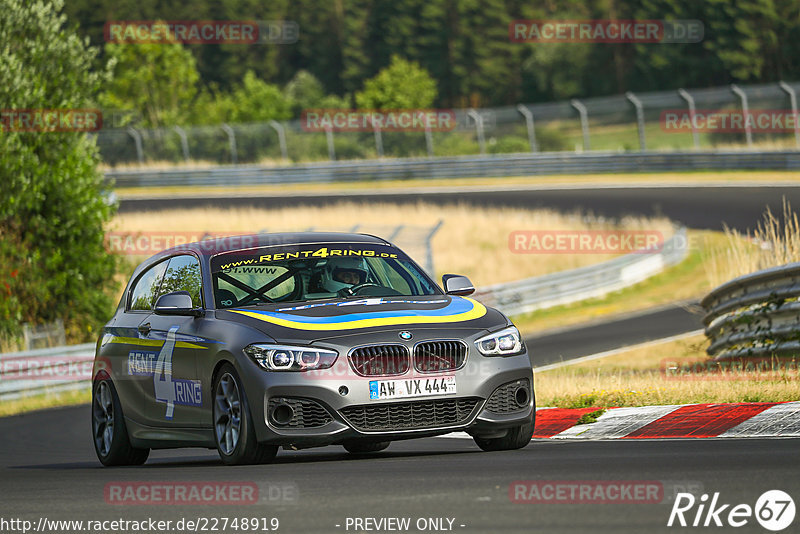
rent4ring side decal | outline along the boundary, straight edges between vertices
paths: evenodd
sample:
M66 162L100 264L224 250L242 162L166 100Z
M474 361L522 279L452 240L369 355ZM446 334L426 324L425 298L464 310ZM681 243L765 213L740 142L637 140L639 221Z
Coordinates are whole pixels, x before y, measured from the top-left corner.
M155 401L166 404L165 418L169 420L173 419L175 405L193 406L198 407L202 406L202 383L198 380L193 380L173 378L172 368L174 348L181 343L176 342L176 333L180 326L173 326L168 331L166 340L158 353L147 351L130 351L128 355L128 374L136 376L153 376Z

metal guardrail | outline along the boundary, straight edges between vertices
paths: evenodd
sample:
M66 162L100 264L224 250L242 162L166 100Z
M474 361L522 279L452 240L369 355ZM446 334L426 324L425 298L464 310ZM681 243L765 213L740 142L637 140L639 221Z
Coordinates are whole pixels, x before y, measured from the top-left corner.
M530 279L487 287L476 292L475 297L490 306L496 307L507 314L514 315L550 306L603 295L639 282L682 260L688 252L686 228L679 228L657 253L632 253L603 263ZM0 400L10 400L40 394L73 390L89 389L95 348L94 342L80 345L48 348L14 353L0 354Z
M743 358L766 358L800 355L800 282L800 263L792 263L787 265L764 270L738 277L714 289L700 303L707 312L704 318L705 332L710 341L707 353L719 361Z
M367 180L436 179L475 177L492 177L567 174L651 172L702 170L800 170L800 151L712 151L706 152L684 151L680 152L639 152L635 153L599 152L577 154L572 152L396 159L315 163L281 166L227 165L204 168L183 168L106 171L105 177L117 187L186 186L224 186L312 182L316 183Z
M0 400L11 400L34 395L84 389L89 390L95 349L95 343L39 349L21 352L0 354Z
M602 263L514 282L486 287L475 292L475 298L485 304L496 308L508 315L518 315L536 310L604 295L637 283L684 259L688 253L686 228L679 228L658 252L631 253Z

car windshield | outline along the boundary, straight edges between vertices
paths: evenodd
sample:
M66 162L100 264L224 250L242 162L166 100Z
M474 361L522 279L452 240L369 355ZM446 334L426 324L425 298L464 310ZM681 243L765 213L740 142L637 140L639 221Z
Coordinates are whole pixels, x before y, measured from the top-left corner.
M442 294L440 290L420 268L399 249L383 245L348 243L264 247L226 253L215 256L211 262L212 277L217 309L265 303L309 301L336 298L410 296Z

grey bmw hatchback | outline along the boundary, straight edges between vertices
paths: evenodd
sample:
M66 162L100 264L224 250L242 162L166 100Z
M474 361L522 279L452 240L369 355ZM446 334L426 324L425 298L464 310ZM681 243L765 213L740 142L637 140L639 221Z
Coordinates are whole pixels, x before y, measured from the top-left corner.
M384 450L392 441L441 435L457 431L469 433L480 448L487 451L522 449L532 438L535 410L531 363L520 334L505 315L468 297L475 289L464 276L444 275L441 288L401 250L381 238L362 234L300 233L241 236L204 241L166 250L142 262L133 273L113 318L106 324L97 343L93 376L92 429L97 458L106 466L144 464L152 448L201 447L216 449L225 464L268 463L281 447L295 449L339 444L356 455Z

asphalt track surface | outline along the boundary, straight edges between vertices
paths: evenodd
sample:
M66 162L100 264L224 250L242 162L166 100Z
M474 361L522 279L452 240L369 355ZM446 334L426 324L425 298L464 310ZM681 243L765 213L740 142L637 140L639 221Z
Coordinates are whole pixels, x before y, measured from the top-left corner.
M800 502L800 439L745 440L630 440L567 442L536 440L520 452L482 453L469 439L435 438L393 443L387 450L370 457L354 457L339 447L280 452L274 463L260 466L224 467L214 451L195 449L154 452L144 467L110 469L99 466L91 443L88 405L0 418L0 519L71 519L75 520L148 519L172 520L223 517L279 518L279 532L355 532L346 528L347 518L409 517L415 533L417 518L451 518L454 532L671 532L698 528L667 527L674 493L684 488L709 495L719 491L721 503L754 505L764 491L781 488ZM679 187L584 190L512 191L427 194L425 200L443 203L462 202L491 206L546 207L567 211L584 208L598 215L617 216L629 214L664 215L694 228L721 228L723 222L737 228L753 227L767 204L779 212L782 196L800 206L800 189L789 187L719 188L695 189ZM536 366L699 328L701 319L692 309L677 306L527 339ZM124 482L162 483L222 481L254 482L263 493L259 504L240 506L113 505L105 500L106 485ZM511 483L521 480L558 481L657 481L663 488L663 501L657 504L625 503L513 503L509 497ZM328 203L354 199L349 195L316 197L237 198L200 200L179 199L123 201L120 210L165 209L197 205L270 207ZM417 202L420 194L365 196L365 201ZM753 519L736 532L764 532ZM731 527L710 529L727 532ZM172 527L171 532L189 531Z
M665 216L690 228L721 230L725 225L742 230L755 228L767 205L776 214L782 213L782 199L786 198L794 206L800 206L800 180L797 186L780 185L726 186L675 186L563 187L545 188L541 187L490 189L460 188L446 188L425 192L394 192L323 194L252 195L185 198L178 197L127 199L121 200L119 208L121 212L199 207L249 207L274 208L307 205L327 205L345 201L403 203L415 203L422 200L436 204L466 203L478 206L533 208L547 208L569 212L578 210L608 217L620 217L628 215Z
M455 518L453 531L468 533L515 532L665 532L673 495L681 486L704 493L720 492L720 502L753 505L764 490L782 489L800 501L800 440L627 440L580 442L533 441L525 450L484 454L469 439L435 438L393 443L388 450L370 457L353 457L339 447L280 452L274 464L240 467L224 467L213 451L194 449L154 452L145 467L103 469L95 458L90 439L88 406L33 413L0 419L0 490L3 518L97 520L154 518L174 521L202 517L278 517L281 532L354 532L345 528L347 517ZM261 488L283 489L258 504L234 506L116 505L106 502L104 488L111 482L186 482L225 481L254 482ZM509 497L509 485L520 480L561 481L567 480L658 481L664 488L663 501L657 504L512 503ZM736 531L760 531L751 527Z

